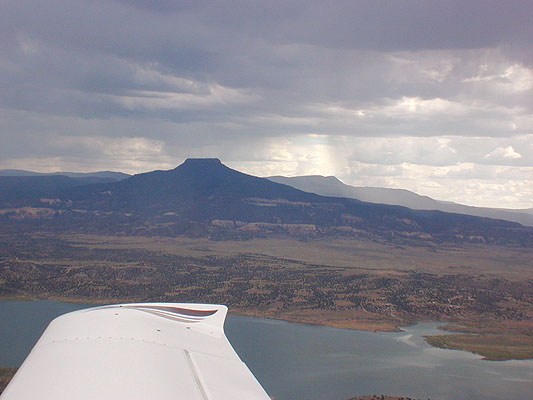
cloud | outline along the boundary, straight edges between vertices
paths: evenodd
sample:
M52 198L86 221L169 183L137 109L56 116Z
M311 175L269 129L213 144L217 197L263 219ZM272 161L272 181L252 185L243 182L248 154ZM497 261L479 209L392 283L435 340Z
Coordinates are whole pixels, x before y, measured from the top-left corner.
M440 200L453 201L462 204L491 207L504 207L512 204L516 208L530 208L533 193L533 182L530 178L533 174L533 167L502 167L469 163L461 163L451 166L430 166L405 163L395 166L391 166L386 169L382 166L375 164L354 163L356 174L352 173L341 177L345 183L361 186L367 186L388 187L406 189Z
M254 101L256 97L247 95L241 91L216 84L206 85L207 93L203 94L161 91L132 91L126 95L113 98L118 103L131 110L140 109L147 109L151 110L164 109L192 109L196 110L210 108L219 105L224 105L244 103Z
M470 78L465 78L462 82L475 83L480 83L487 87L492 87L497 90L512 93L530 91L533 87L533 69L525 67L519 64L515 64L508 66L502 73L490 75L486 73L488 69L488 65L482 65L480 68L484 73Z
M467 200L501 203L499 196L511 205L525 203L524 196L508 195L508 186L490 186L497 168L506 168L519 177L513 190L529 191L527 172L533 165L533 29L529 19L533 8L529 2L486 0L431 2L416 0L385 2L365 0L335 2L335 6L322 1L217 2L48 0L46 4L27 0L3 0L0 16L0 166L7 168L64 169L119 169L130 172L172 167L188 156L217 156L233 166L258 175L337 174L348 182L418 189L445 199L460 196L461 190L445 190L475 180Z
M38 145L42 151L28 152L28 157L12 159L7 158L0 161L0 168L11 168L31 170L37 170L45 172L64 171L84 172L99 170L120 170L127 173L135 173L141 170L151 170L163 167L167 169L175 167L174 160L166 154L161 141L152 140L141 137L126 137L110 138L102 136L56 136L46 136ZM46 155L46 149L52 149L63 154L62 156Z
M522 158L522 155L516 152L512 146L508 146L504 148L503 147L499 147L495 149L489 153L484 156L484 158L489 159L497 160L506 159L518 159Z

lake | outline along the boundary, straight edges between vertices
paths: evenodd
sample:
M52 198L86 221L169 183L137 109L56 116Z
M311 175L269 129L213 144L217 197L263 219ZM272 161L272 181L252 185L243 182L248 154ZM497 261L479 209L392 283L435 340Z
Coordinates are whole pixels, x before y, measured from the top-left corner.
M533 392L533 360L497 362L481 360L478 356L465 352L432 348L425 343L422 336L439 333L438 323L422 323L406 328L404 332L384 333L373 333L291 323L275 320L229 315L225 325L226 334L235 349L253 372L269 394L277 400L294 399L324 399L341 400L355 395L378 394L400 395L437 400L489 399L529 399ZM91 306L49 301L0 301L0 366L19 366L50 321L60 314Z

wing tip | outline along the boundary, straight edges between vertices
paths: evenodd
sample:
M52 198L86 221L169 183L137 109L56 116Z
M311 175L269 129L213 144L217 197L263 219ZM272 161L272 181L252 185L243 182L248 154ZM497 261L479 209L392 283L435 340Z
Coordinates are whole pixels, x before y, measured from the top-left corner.
M175 303L154 302L150 303L131 303L113 304L88 308L68 313L58 317L52 321L54 323L68 319L77 314L86 313L91 313L106 310L120 309L137 311L163 318L179 322L201 325L208 325L223 330L224 323L228 312L228 307L220 304L190 303Z

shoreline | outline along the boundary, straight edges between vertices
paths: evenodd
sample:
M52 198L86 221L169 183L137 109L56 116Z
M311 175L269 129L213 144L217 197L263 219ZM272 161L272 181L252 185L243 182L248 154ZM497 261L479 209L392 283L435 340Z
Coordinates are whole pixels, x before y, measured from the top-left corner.
M332 328L340 329L357 330L371 332L402 332L401 327L405 327L413 325L419 322L443 322L420 319L421 320L397 321L401 323L395 323L391 320L378 319L352 318L313 318L314 314L320 312L320 310L294 310L289 313L283 312L278 312L240 309L236 308L232 309L228 309L228 314L270 319L309 325L326 326ZM0 301L39 301L44 300L75 304L84 304L98 306L102 305L115 304L135 303L139 301L130 300L110 299L92 299L76 297L52 296L40 296L21 295L17 296L0 296Z
M461 333L460 329L452 329L459 326L457 321L438 321L423 319L397 320L388 319L370 318L359 313L359 317L346 315L350 313L327 313L328 317L324 316L322 310L294 310L278 312L240 309L227 310L229 314L251 317L270 319L300 324L322 326L339 329L356 330L370 332L401 332L403 327L408 327L420 322L438 322L448 324L439 328L444 331L452 332L438 335L424 336L425 343L435 348L464 351L474 354L481 355L483 360L494 361L523 360L533 360L533 345L529 345L531 336L508 333L499 335L482 333L478 333L472 328L469 333ZM74 297L17 295L19 296L0 296L0 301L41 301L46 300L74 304L84 304L98 306L108 304L118 304L136 301L113 299L93 299ZM506 341L519 344L518 348L509 349ZM493 340L496 336L499 342L495 344ZM480 338L483 344L479 346Z

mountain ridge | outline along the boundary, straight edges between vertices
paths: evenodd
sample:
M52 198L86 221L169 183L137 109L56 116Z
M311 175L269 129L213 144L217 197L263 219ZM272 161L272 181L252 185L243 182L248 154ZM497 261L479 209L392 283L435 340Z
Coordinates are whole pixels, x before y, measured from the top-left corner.
M359 187L345 184L337 178L333 176L308 175L295 177L273 176L266 178L275 182L286 184L305 191L327 196L337 196L357 199L368 202L402 206L417 210L437 210L450 213L454 213L505 220L520 223L526 226L533 226L533 215L530 209L518 210L468 206L451 202L444 202L403 189L372 187Z
M412 210L404 207L370 203L348 198L322 196L240 172L227 167L217 159L189 159L175 169L138 174L117 182L56 188L48 193L30 193L10 203L5 201L0 204L4 210L0 215L0 221L15 232L25 229L114 234L155 235L177 235L204 236L221 239L254 237L268 235L290 235L305 238L324 236L356 237L397 242L439 243L444 242L500 243L533 246L533 231L513 222L433 211ZM42 219L33 211L28 218L25 213L29 209L45 209Z
M130 177L131 175L116 171L107 171L85 172L60 172L60 171L49 173L38 172L25 170L13 169L4 169L0 171L0 176L8 176L12 177L21 176L66 176L72 178L93 178L111 179L117 181Z

